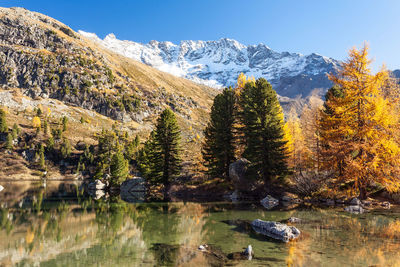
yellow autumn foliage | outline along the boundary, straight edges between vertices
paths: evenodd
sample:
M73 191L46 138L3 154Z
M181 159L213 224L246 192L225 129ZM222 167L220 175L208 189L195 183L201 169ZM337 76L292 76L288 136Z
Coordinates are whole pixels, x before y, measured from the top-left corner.
M399 115L393 101L386 97L384 91L388 85L389 75L384 68L376 74L372 74L369 66L371 62L368 58L368 47L364 46L361 50L353 49L349 53L349 58L336 73L329 75L329 79L343 90L343 97L331 97L325 104L330 112L322 112L320 123L321 136L324 146L323 156L326 170L336 170L337 176L336 182L338 185L344 182L354 182L354 192L359 193L361 197L365 197L368 186L376 182L382 184L388 191L396 191L400 188L399 171L400 144L396 133L399 123Z
M35 128L40 128L41 126L41 121L39 117L38 116L34 116L36 117L33 117L32 122L32 126Z

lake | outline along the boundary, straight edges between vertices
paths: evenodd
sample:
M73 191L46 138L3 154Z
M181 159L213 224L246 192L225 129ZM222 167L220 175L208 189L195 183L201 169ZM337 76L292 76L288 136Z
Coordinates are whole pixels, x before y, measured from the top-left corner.
M359 215L344 213L342 207L320 208L311 206L291 207L279 207L275 210L268 211L257 203L197 203L189 202L159 203L128 203L121 200L118 196L96 201L87 196L80 190L78 182L48 182L45 188L40 182L0 182L5 188L0 194L0 266L213 266L400 266L400 210L396 207L389 210L377 210ZM247 222L256 219L275 221L285 220L292 216L300 218L302 222L295 225L301 232L299 240L287 243L278 242L257 234L252 231ZM248 245L252 245L255 255L252 261L242 260L233 260L225 258L228 254L243 251ZM208 244L213 253L204 253L198 250L200 244Z

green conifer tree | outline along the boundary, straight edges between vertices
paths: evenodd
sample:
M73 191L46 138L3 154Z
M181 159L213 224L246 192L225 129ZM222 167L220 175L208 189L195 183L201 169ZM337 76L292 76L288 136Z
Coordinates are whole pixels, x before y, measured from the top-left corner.
M20 130L17 124L15 122L12 129L12 136L14 140L17 139L18 136L20 132Z
M12 150L13 146L13 141L12 134L10 133L7 134L6 143L6 149L11 150Z
M247 83L240 96L241 114L241 119L243 126L243 131L245 142L245 150L243 156L250 161L249 172L269 184L272 178L285 174L287 170L286 162L285 145L283 127L283 113L276 93L269 82L263 78L259 78L255 83Z
M119 148L118 151L113 155L110 166L111 179L111 183L116 184L120 184L124 181L125 181L127 177L129 174L129 165L128 160L126 160L121 150Z
M62 127L63 130L61 131L65 132L67 129L68 118L65 116L63 116L62 119L62 123L63 129Z
M215 97L213 105L211 109L210 120L204 132L205 140L202 146L202 152L206 167L208 168L209 174L217 176L225 176L225 178L229 178L229 166L235 159L235 137L234 128L235 118L234 114L235 100L235 94L233 88L225 88L223 92Z
M39 155L39 163L41 168L44 169L45 169L45 163L44 148L43 144L40 144Z
M0 109L0 133L6 133L8 132L8 128L6 118L6 112L2 109Z
M156 128L151 136L151 140L148 141L147 149L148 149L145 161L149 170L147 177L149 181L157 184L161 183L164 187L164 200L168 200L168 192L173 178L179 174L181 166L180 152L181 152L179 143L180 141L180 130L175 115L171 110L167 108L162 112L157 121Z

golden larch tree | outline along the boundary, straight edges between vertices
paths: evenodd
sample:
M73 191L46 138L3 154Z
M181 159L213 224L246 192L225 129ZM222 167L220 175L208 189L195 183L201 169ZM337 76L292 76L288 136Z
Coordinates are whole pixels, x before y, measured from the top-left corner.
M339 97L332 96L325 103L325 108L320 121L322 141L324 145L325 167L338 166L337 175L333 181L338 185L344 183L353 183L353 189L359 193L360 198L365 198L368 186L375 182L382 184L389 191L397 191L400 186L400 179L398 175L400 148L395 136L395 132L398 126L399 115L394 112L393 103L384 94L384 88L388 85L389 74L384 68L375 75L371 74L369 66L371 62L368 58L368 47L364 46L361 50L354 49L350 50L348 60L343 63L337 73L329 75L329 79L336 85L343 90L343 95Z

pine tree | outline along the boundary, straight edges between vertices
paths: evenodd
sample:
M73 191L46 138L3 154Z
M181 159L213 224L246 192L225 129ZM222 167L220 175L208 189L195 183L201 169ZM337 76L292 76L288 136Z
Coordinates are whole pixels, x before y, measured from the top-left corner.
M62 130L64 133L67 129L68 118L65 116L63 116L62 119L62 126L63 126Z
M151 136L152 139L148 141L147 154L145 158L145 162L149 171L147 178L154 183L160 183L164 185L164 200L168 200L168 192L173 178L179 174L181 166L180 152L181 152L179 143L180 141L180 130L175 115L171 110L167 108L161 114L157 120L156 128Z
M399 163L400 147L395 132L398 128L399 116L395 111L397 110L392 101L385 97L383 89L387 84L389 77L387 71L383 69L375 75L371 74L368 57L368 49L365 47L360 50L352 49L349 54L349 58L338 72L329 76L332 81L343 90L343 97L330 96L325 103L325 112L321 112L321 135L324 146L324 152L325 169L336 172L337 177L333 180L334 184L350 183L354 184L353 190L359 193L360 198L366 198L367 189L374 181L382 184L387 190L392 191L400 189L399 172Z
M144 144L143 148L139 150L137 159L139 172L140 171L141 172L143 176L149 179L151 176L151 170L154 168L152 164L153 153L155 150L154 141L155 143L155 133L156 132L152 131L149 138Z
M8 132L8 128L6 118L6 112L2 109L0 109L0 133L6 133Z
M41 168L44 169L45 169L45 163L44 148L43 144L40 144L39 155L39 163Z
M20 130L17 124L15 122L12 129L12 136L14 140L17 139L20 132Z
M283 127L283 113L276 94L271 85L265 79L261 78L254 83L247 83L240 95L241 117L245 142L245 146L244 157L248 159L251 163L248 170L263 180L267 183L273 178L285 174L287 170L286 162L285 145Z
M111 179L111 183L116 184L120 184L125 181L127 177L129 174L129 164L127 160L125 158L121 150L119 148L118 151L113 155L110 166Z
M235 141L234 124L235 120L234 113L235 99L234 90L231 88L225 88L223 92L215 97L213 105L211 109L210 120L204 132L205 140L202 147L202 152L206 167L211 175L222 177L229 178L229 166L235 159Z
M48 123L47 120L44 120L43 127L43 131L46 136L48 135L49 131L48 127Z
M13 141L12 134L10 133L8 133L6 139L6 149L11 150L13 147Z

